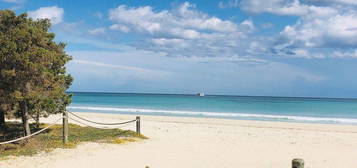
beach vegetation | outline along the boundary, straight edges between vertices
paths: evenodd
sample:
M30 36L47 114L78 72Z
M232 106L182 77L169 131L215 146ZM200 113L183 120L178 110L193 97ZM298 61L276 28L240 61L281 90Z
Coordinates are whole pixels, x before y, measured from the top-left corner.
M0 145L0 158L4 159L5 158L10 156L31 155L43 152L49 152L57 148L74 148L79 144L83 142L89 142L108 143L119 144L138 141L142 139L146 139L146 137L133 131L128 130L116 129L102 129L91 127L84 127L77 125L73 124L69 124L69 137L68 142L64 145L62 141L62 125L54 125L44 132L33 137L25 141L21 141L14 143L4 145ZM18 122L11 122L7 124L7 128L11 133L6 133L0 130L0 138L5 140L13 139L20 135L16 134L22 129L22 124ZM39 127L34 123L30 125L31 129L36 131L47 126L47 124L40 124Z
M39 117L46 117L52 114L60 113L64 111L71 101L71 96L65 92L70 86L73 79L68 73L67 75L65 66L67 62L71 60L71 56L67 55L64 50L66 45L61 42L54 42L55 34L48 31L51 26L50 20L46 19L40 19L34 20L28 17L26 13L17 15L11 10L0 10L0 104L0 126L3 131L10 132L5 123L5 118L21 118L23 130L18 130L24 135L30 135L31 131L29 119L34 119L38 129L40 125L39 122Z

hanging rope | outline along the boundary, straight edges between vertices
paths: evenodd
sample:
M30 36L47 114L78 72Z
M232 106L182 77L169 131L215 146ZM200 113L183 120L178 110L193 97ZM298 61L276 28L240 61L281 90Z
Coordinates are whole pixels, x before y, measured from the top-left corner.
M121 125L126 124L137 121L136 119L124 122L116 123L103 123L90 120L87 119L79 116L78 115L73 113L69 111L68 112L68 113L78 118L88 122L100 125Z
M29 138L42 132L48 129L54 125L59 121L63 118L62 117L58 119L50 125L36 132L26 136L16 139L8 141L2 142L0 142L0 145L7 144L23 140Z
M70 119L78 123L79 124L81 124L89 127L103 129L113 129L122 128L129 125L130 124L132 123L130 123L122 124L121 126L111 127L103 127L93 126L80 121L71 117L67 117Z

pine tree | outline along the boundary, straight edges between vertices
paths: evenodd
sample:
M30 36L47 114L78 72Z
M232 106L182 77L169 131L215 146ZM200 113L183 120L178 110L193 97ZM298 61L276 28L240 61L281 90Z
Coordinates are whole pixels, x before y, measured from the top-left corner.
M49 19L33 20L27 17L27 14L21 14L17 16L15 13L9 10L2 10L0 13L0 97L4 98L0 102L1 106L6 106L6 114L21 118L23 124L25 135L31 134L28 118L33 117L37 118L43 116L63 112L71 99L71 95L65 94L72 82L72 77L66 73L65 64L72 58L64 52L65 44L54 42L55 34L48 31L51 25Z

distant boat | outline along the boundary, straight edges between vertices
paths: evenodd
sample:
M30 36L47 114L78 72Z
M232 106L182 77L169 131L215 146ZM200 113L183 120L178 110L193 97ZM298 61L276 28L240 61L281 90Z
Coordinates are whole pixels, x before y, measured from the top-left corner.
M200 96L205 96L205 94L203 93L198 93L195 95Z

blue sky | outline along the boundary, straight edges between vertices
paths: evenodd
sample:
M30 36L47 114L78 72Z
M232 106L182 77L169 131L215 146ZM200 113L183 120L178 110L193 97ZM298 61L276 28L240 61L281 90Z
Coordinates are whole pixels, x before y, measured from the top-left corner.
M25 12L34 19L49 18L53 24L51 30L56 33L56 40L68 43L66 50L74 58L67 66L69 72L75 79L70 91L123 92L178 93L191 93L204 92L208 94L253 95L280 96L346 97L357 97L357 0L225 0L219 1L196 0L188 1L117 1L110 0L102 1L88 0L84 1L76 0L47 1L41 0L0 0L0 9L12 9L19 14Z

